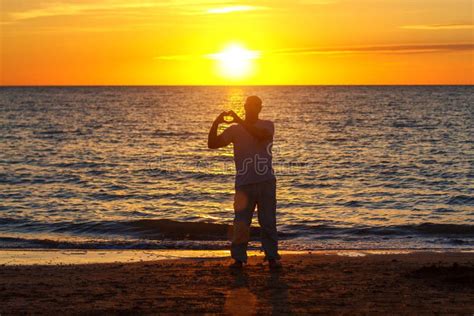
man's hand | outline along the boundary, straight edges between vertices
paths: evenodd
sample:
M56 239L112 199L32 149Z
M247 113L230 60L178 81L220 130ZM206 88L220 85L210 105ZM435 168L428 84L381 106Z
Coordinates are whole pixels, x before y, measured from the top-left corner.
M242 124L243 122L243 121L235 112L231 110L232 111L227 112L227 116L231 116L233 119L233 121L229 122L225 122L228 123L233 123Z
M214 123L219 124L226 122L225 119L224 119L228 112L225 111L223 112L215 119Z
M225 111L220 114L215 120L215 123L218 124L224 123L229 124L236 123L240 124L244 122L243 121L235 112L231 110L232 111ZM232 117L232 119L233 120L229 121L225 119L227 117Z

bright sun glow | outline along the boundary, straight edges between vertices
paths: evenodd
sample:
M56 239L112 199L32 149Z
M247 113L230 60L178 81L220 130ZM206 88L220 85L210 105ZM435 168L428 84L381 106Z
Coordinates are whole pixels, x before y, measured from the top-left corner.
M251 51L242 46L238 44L231 44L226 47L219 53L210 55L210 58L217 60L220 75L226 78L231 79L242 79L247 77L251 75L254 69L254 59L259 58L260 54L255 51Z

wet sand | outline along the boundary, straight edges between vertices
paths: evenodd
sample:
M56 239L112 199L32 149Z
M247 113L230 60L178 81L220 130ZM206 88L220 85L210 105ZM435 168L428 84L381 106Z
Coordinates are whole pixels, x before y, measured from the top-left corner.
M450 252L444 253L426 252L375 254L356 252L332 252L307 254L286 254L283 259L284 269L279 272L270 272L260 256L251 257L248 266L241 272L232 272L227 267L231 260L225 258L164 260L127 263L103 263L72 265L25 265L15 266L3 264L0 269L0 315L24 313L47 314L97 314L105 312L115 314L200 313L231 314L301 314L305 313L354 314L378 313L382 314L459 314L472 315L474 311L474 252Z

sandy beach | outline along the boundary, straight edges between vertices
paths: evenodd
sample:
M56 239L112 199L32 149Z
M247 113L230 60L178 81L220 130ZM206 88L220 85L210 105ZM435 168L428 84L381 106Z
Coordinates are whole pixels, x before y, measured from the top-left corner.
M252 256L247 267L241 272L230 271L227 267L231 260L225 258L205 258L147 261L128 263L13 265L3 264L0 270L0 315L8 315L21 313L50 314L93 314L105 312L115 314L204 313L219 314L302 314L306 313L353 314L381 313L388 314L458 314L471 315L474 311L474 252L442 252L370 253L348 252L326 252L306 254L286 254L283 259L284 267L281 272L270 272L260 256Z

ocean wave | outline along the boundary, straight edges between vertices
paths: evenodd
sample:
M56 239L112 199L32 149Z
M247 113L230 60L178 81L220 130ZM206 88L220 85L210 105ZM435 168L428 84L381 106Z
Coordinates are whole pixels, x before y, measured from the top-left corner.
M43 238L32 238L14 237L2 236L0 239L0 248L3 249L125 249L185 249L212 250L220 250L228 248L228 242L190 241L158 240L120 240L96 240L92 239L88 240L66 240Z
M193 135L193 134L194 133L190 132L175 130L156 130L152 133L154 136L169 137L189 137Z
M135 238L143 240L166 240L225 241L230 239L232 226L225 223L214 223L199 221L180 221L168 219L144 219L116 221L59 222L46 223L26 219L0 218L0 232L17 232L30 233L34 232L56 234L71 236L108 236L112 238ZM279 229L279 238L286 240L302 237L315 238L326 238L355 236L359 238L364 236L393 237L401 236L424 237L439 237L474 238L474 225L464 224L454 224L432 223L428 222L414 225L361 226L345 226L331 225L330 223L281 225ZM257 240L260 233L260 227L251 226L251 240Z
M110 162L106 163L90 161L79 161L75 162L68 162L58 163L48 164L53 167L68 168L74 169L81 168L112 168L120 166L120 164Z
M167 219L144 219L128 221L100 221L78 222L58 222L48 223L6 218L0 218L1 231L39 232L60 234L77 235L94 235L126 236L149 240L162 240L166 239L179 240L228 240L231 228L231 225L218 223L196 222L183 222ZM255 238L259 235L260 229L256 227L251 227L251 237Z
M461 195L457 195L449 198L449 199L447 202L447 204L452 205L470 205L474 206L474 196Z
M222 249L227 248L231 234L231 225L223 223L193 222L184 222L167 219L144 219L128 221L57 222L51 223L38 222L26 219L0 218L0 248L37 248L60 249ZM467 247L474 245L474 225L467 225L426 223L415 225L398 225L374 227L349 227L332 225L326 222L319 224L297 224L280 226L279 238L288 249L303 246L312 250L311 242L326 247L341 243L346 246L367 244L382 247L390 241L401 244L409 241L413 244L458 246ZM252 227L250 240L252 246L259 245L260 227Z
M464 224L453 224L431 223L430 222L413 225L396 225L364 227L339 227L325 224L315 225L286 225L285 228L291 232L305 234L311 233L316 234L333 234L356 235L360 236L363 235L368 236L372 235L377 236L405 236L409 235L420 236L450 236L455 235L464 236L470 238L474 238L474 225Z

